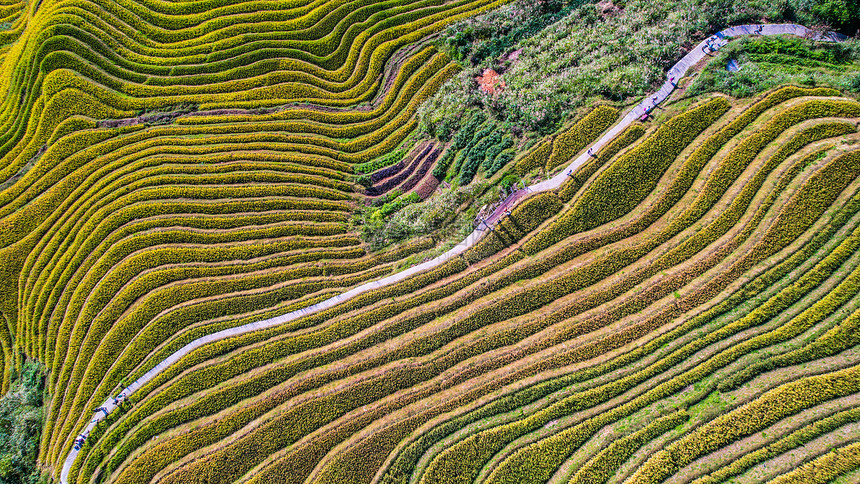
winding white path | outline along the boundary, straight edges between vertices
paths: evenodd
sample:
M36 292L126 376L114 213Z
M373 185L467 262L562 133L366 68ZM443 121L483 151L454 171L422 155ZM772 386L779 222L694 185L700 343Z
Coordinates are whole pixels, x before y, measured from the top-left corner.
M456 246L436 258L387 277L360 285L346 292L310 306L279 316L220 331L200 338L189 343L165 359L128 386L123 394L130 396L163 371L197 348L222 339L276 326L339 304L365 292L399 282L411 276L435 267L464 252L475 244L483 236L486 225L493 225L512 207L528 194L557 189L566 181L568 173L584 164L590 157L586 151L555 176L551 178L514 193L500 205L487 220L484 227L479 227ZM814 34L804 26L793 24L770 24L766 25L745 25L733 27L722 31L699 44L669 70L666 81L658 92L647 98L628 112L616 125L590 146L590 150L597 152L635 121L666 99L675 88L674 82L682 78L690 67L694 66L710 52L717 50L728 43L729 38L745 35L769 35L790 34L822 41L844 41L846 37L833 33L824 35ZM102 406L104 412L98 411L80 435L88 435L98 423L117 407L109 397ZM68 474L79 452L72 448L64 462L61 472L61 484L68 484Z

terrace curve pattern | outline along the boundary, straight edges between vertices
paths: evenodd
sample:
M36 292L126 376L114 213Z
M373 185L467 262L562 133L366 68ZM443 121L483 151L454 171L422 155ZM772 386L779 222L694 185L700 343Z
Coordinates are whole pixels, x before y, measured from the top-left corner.
M2 54L2 241L4 386L22 352L49 367L47 419L38 460L60 472L63 483L504 482L718 482L743 474L789 483L856 475L860 457L856 428L860 417L860 373L857 362L860 220L860 152L855 149L860 104L831 89L785 87L743 104L715 96L697 100L656 127L638 124L635 109L556 178L515 194L463 243L438 259L398 272L403 260L436 244L424 238L380 254L367 254L346 224L353 199L352 166L395 149L415 126L415 108L457 68L422 40L445 25L503 2L115 2L45 1L16 13L14 41ZM798 465L786 456L803 445L808 457ZM81 432L88 435L79 452L71 446ZM768 26L772 29L806 33L800 26ZM117 409L112 396L127 395Z

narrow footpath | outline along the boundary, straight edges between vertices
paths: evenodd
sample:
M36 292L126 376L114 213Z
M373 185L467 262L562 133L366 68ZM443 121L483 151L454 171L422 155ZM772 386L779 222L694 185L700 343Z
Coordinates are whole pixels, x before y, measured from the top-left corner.
M464 252L480 240L486 228L496 223L521 200L529 194L557 189L565 182L570 172L577 169L590 158L587 149L563 170L551 178L513 193L471 234L453 248L431 260L384 278L360 285L348 291L307 307L279 316L224 330L196 339L169 356L128 386L121 394L122 398L109 397L95 413L91 420L81 433L75 436L75 443L64 462L61 472L61 484L68 484L69 472L78 454L78 442L83 442L93 429L126 399L163 371L197 348L222 339L280 325L342 303L362 293L393 284L440 265ZM648 114L674 91L677 81L683 77L689 69L704 58L727 44L730 38L746 35L775 35L790 34L819 41L836 42L845 41L847 37L834 33L816 34L802 25L790 24L768 24L764 25L741 25L724 30L707 39L694 48L668 71L667 80L658 91L635 106L611 129L589 147L592 152L597 152L628 127L634 121Z

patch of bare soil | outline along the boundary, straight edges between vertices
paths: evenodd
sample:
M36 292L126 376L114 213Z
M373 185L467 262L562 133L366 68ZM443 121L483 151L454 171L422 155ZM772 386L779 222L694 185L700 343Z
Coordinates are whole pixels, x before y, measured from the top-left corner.
M519 57L523 50L524 49L520 48L512 51L504 56L503 59L509 61L513 63L517 62Z
M610 0L602 0L597 3L597 8L600 13L600 18L605 19L617 16L623 14L623 8L616 5Z
M495 69L485 69L482 75L475 78L478 83L479 87L483 92L491 95L495 95L503 91L506 87L504 79L502 79L500 74Z
M418 194L422 201L427 199L434 193L435 193L440 183L440 180L431 174L429 176L425 177L423 181L416 190Z
M372 175L372 180L377 177L385 177L379 179L378 183L375 183L365 191L365 195L372 199L384 195L391 190L400 185L410 177L413 173L417 171L422 162L432 150L435 145L430 141L424 141L413 148L405 158L396 164L378 171Z
M441 150L439 147L434 147L433 150L426 154L423 160L415 171L400 187L401 191L405 193L411 190L423 179L427 176L430 169L435 162Z

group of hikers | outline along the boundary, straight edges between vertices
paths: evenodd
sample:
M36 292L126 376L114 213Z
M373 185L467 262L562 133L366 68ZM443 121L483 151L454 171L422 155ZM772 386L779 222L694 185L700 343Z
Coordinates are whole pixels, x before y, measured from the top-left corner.
M77 437L74 442L74 448L76 451L80 451L89 434L88 430ZM123 392L112 398L112 402L114 406L121 406L123 402L126 398L126 394ZM94 413L102 412L104 415L103 419L108 416L109 412L107 408L103 406L94 409ZM97 424L102 420L99 418L94 416L94 417L90 423Z

